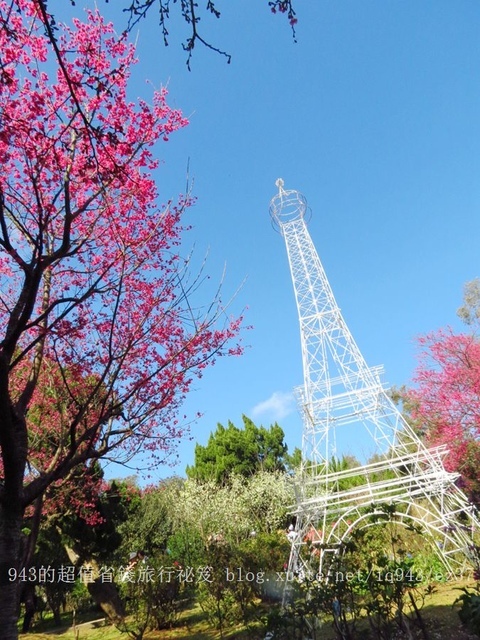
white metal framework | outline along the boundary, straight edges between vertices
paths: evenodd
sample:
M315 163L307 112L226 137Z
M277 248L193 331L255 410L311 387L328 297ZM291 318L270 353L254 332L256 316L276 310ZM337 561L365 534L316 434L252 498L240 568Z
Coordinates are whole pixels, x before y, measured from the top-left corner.
M455 483L459 475L445 471L443 460L448 451L444 447L426 448L389 397L380 380L381 367L368 367L342 316L306 225L307 202L298 191L284 191L283 179L276 182L279 191L270 204L271 220L284 236L299 316L304 383L297 393L303 417L302 465L295 509L296 523L288 569L295 574L307 571L327 575L335 555L355 527L367 526L374 514L380 517L388 505L393 518L401 524L417 523L431 541L447 570L452 571L464 566L466 559L473 559L473 536L478 524L473 508ZM348 453L371 461L352 468L343 468L338 455Z

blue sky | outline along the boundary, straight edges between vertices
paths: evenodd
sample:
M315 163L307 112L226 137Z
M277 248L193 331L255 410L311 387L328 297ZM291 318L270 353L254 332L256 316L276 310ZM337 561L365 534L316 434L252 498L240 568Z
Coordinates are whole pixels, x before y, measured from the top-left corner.
M185 248L194 245L198 264L207 252L210 281L202 292L206 303L226 265L225 298L245 280L231 307L233 314L247 307L246 322L255 327L243 337L248 347L242 358L223 359L199 381L185 403L185 413L193 417L198 410L204 415L192 428L192 440L180 444L178 467L155 470L152 480L183 471L192 462L195 441L205 444L218 422L240 424L242 412L266 426L276 420L284 428L289 449L300 445L302 424L290 392L303 381L296 309L283 239L270 225L268 208L278 176L305 195L313 213L308 226L344 316L369 365L383 364L388 385L409 383L415 364L415 336L447 324L462 328L454 313L461 303L463 283L479 275L480 213L480 5L473 0L390 0L296 0L298 42L294 44L286 18L270 14L266 0L230 0L221 4L222 19L203 19L204 36L234 56L229 66L221 56L201 48L194 52L190 74L180 44L187 32L172 6L171 45L164 49L153 15L138 26L138 64L132 86L132 98L149 95L148 79L157 87L168 84L170 103L190 118L190 125L158 149L164 161L158 173L160 193L167 198L184 190L187 163L198 201L187 217L193 228L185 238ZM122 29L124 19L116 7L99 1L97 6Z

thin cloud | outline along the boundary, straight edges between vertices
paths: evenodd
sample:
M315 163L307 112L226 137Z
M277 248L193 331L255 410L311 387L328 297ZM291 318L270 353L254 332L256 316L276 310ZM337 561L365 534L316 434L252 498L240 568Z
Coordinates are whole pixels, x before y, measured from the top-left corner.
M293 395L290 391L289 393L276 391L266 400L255 405L251 411L252 418L256 418L264 416L271 420L280 420L293 412L295 408L295 400Z

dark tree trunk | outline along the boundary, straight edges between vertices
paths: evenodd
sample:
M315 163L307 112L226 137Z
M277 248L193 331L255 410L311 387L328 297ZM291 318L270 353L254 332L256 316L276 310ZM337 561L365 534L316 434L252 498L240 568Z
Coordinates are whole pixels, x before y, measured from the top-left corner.
M49 598L47 594L47 602L53 614L54 624L56 627L60 627L62 625L61 612L62 601L57 597L54 596Z
M22 627L22 633L26 633L29 631L31 622L36 612L38 600L36 594L36 588L34 583L25 582L19 585L20 597L20 604L24 603L25 611Z
M99 576L92 582L87 582L86 586L90 595L105 614L108 619L114 624L119 624L125 619L125 610L116 585L112 582L103 582ZM81 550L76 543L72 546L65 545L66 552L72 564L78 567L82 563L93 568L95 573L99 574L99 566L97 560L92 557L86 557L81 555Z
M19 615L19 584L18 573L21 566L23 553L21 542L24 510L23 497L23 484L27 455L27 430L24 412L13 407L9 393L9 360L0 349L0 444L3 467L3 480L0 484L0 627L2 640L18 640L17 623Z
M18 640L18 632L17 623L19 615L19 595L18 591L19 585L18 574L20 563L22 515L18 507L14 509L10 508L6 505L0 505L0 626L2 640Z
M97 579L92 583L87 584L88 591L97 604L99 605L106 615L109 620L114 624L119 624L124 620L125 614L124 608L115 584L111 583L102 583L100 579Z

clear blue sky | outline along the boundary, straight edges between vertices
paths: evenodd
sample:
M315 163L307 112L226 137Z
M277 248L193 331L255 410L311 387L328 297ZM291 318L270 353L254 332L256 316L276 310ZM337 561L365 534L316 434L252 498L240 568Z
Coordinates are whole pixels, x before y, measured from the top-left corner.
M461 303L463 283L480 275L480 4L473 0L391 0L296 0L298 42L294 44L286 18L270 14L266 0L230 0L221 3L222 19L203 19L204 35L234 56L229 66L221 56L200 48L194 53L190 74L180 44L187 34L172 5L171 45L164 49L153 13L138 27L138 64L131 97L150 95L146 77L157 87L168 83L170 102L190 118L190 125L158 149L165 162L158 173L160 191L166 198L183 191L188 160L198 202L187 216L194 229L185 238L186 248L194 244L198 263L209 250L207 271L213 276L203 291L206 303L226 264L225 297L247 278L232 307L234 313L247 306L246 322L255 328L244 336L249 347L243 357L222 360L198 382L184 406L191 417L199 410L204 415L192 428L192 439L179 446L180 465L156 471L151 479L178 473L193 461L194 441L204 444L218 422L240 424L242 412L265 426L276 420L283 426L290 450L300 445L302 424L290 392L303 381L296 310L283 240L271 227L268 208L276 177L284 177L286 188L298 189L306 196L313 213L309 228L345 318L369 365L384 364L388 385L409 383L415 364L415 336L447 324L462 328L454 313ZM116 7L98 0L98 7L122 28L125 20Z

